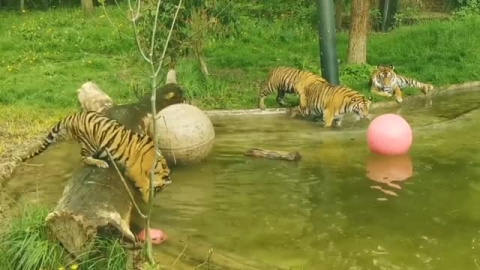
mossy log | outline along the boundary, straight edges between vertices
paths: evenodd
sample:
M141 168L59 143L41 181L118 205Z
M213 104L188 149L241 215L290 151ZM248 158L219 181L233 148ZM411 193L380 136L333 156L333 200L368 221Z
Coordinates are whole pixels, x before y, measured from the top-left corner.
M258 148L251 148L246 151L245 154L247 156L260 157L268 159L280 160L293 161L297 161L301 159L301 156L299 152L295 151L296 152L277 151Z
M74 174L72 178L67 184L61 198L54 210L46 218L48 227L52 236L59 241L68 252L77 257L91 249L94 240L98 233L106 232L120 237L130 242L136 242L135 237L130 228L132 209L132 204L125 187L111 161L110 168L104 169L86 165ZM147 95L138 102L133 104L119 105L104 109L102 113L118 121L127 127L137 132L144 132L143 120L147 114L151 113L150 95ZM175 84L168 84L157 90L157 101L156 106L157 112L169 105L184 102L182 90ZM138 191L126 180L138 204L142 204Z

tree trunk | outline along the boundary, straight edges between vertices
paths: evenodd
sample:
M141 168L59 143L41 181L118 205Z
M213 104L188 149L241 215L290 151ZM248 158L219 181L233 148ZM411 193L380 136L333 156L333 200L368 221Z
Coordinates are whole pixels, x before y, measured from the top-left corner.
M93 0L81 0L82 8L85 15L89 15L93 14L94 11Z
M20 12L22 12L22 14L25 8L25 0L20 0Z
M347 62L354 64L365 64L367 58L366 54L367 50L367 38L370 27L370 14L371 0L352 0L351 19L350 30L349 37L350 35L348 50L348 55Z
M344 9L345 0L335 0L335 22L337 31L341 31L342 29L343 7Z
M62 197L53 212L48 215L46 219L49 229L53 237L57 239L67 251L76 257L89 251L97 234L105 232L119 236L130 242L136 242L135 237L130 228L133 206L125 187L112 164L108 170L86 165L76 173L65 187ZM150 113L150 95L148 94L137 103L117 106L106 109L103 113L109 117L115 119L129 128L137 132L141 132L146 129L142 126L142 121L146 115ZM182 102L183 94L178 86L169 84L157 90L157 112L169 105ZM129 180L126 180L130 190L141 209L146 207L141 199L139 193Z

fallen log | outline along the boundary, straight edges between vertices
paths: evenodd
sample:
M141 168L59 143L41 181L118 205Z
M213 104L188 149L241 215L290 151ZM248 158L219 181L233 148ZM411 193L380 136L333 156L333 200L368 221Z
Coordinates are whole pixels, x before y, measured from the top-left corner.
M75 258L89 251L97 234L107 232L111 235L115 235L129 242L136 242L135 236L130 227L133 206L126 189L112 163L108 162L111 168L105 169L85 165L75 173L64 189L62 196L54 210L46 218L47 225L51 235L60 242L67 251ZM127 127L137 132L144 132L142 125L142 119L151 112L150 95L146 95L138 102L133 104L119 105L105 108L102 113L118 121ZM183 102L184 98L182 90L176 84L168 84L157 90L157 101L156 106L157 112L171 104ZM137 189L127 180L127 184L137 203L140 207L144 206Z
M301 159L301 156L299 152L295 151L296 152L277 151L258 148L250 148L252 149L248 149L245 153L246 156L259 157L265 158L267 159L282 160L293 161L297 161Z

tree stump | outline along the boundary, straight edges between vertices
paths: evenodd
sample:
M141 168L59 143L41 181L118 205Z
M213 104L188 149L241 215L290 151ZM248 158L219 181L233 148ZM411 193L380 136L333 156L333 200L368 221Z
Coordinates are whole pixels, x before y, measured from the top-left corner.
M256 148L251 148L245 152L246 157L247 156L260 157L268 159L280 160L293 161L297 161L301 159L301 156L299 152L295 151L296 152L277 151L264 149Z
M75 257L84 254L92 248L94 240L98 233L108 232L113 235L117 235L127 241L135 243L136 239L130 228L131 219L133 206L125 187L113 165L109 162L110 168L104 169L86 165L75 173L65 188L61 198L54 210L46 218L47 225L52 236L60 242L66 250ZM127 127L135 131L144 133L145 129L141 121L151 112L150 95L146 95L138 102L133 104L119 105L102 110L103 114L118 121ZM157 90L157 99L156 106L157 112L171 104L179 103L184 101L183 92L176 84L168 84ZM127 179L127 182L131 191L138 205L144 205L139 193Z

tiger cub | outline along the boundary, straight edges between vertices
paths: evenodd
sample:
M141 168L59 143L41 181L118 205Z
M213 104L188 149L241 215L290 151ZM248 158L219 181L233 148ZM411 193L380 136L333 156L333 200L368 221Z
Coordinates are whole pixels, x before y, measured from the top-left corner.
M56 124L45 138L37 150L22 158L23 161L40 154L61 137L72 137L81 144L81 161L88 165L96 166L100 168L108 168L109 166L105 160L109 160L108 153L104 150L108 150L113 158L125 167L125 173L135 184L140 190L143 200L148 203L150 184L150 171L155 161L154 174L154 188L157 193L171 183L170 172L166 159L160 155L156 161L154 143L151 137L141 134L133 132L114 120L101 115L96 112L90 111L88 112L82 112L73 114L63 119Z
M383 66L379 65L376 70L372 73L371 80L371 92L376 95L390 97L394 95L397 102L400 103L403 101L402 96L402 89L408 87L413 87L420 88L423 93L426 94L433 89L433 85L429 84L422 83L414 79L401 76L395 73L393 65L387 66Z
M333 123L336 127L340 126L344 115L347 113L355 113L357 116L357 120L363 118L369 118L369 111L371 103L370 99L355 91L344 86L331 84L327 82L328 83L315 83L310 85L305 88L305 92L301 98L300 105L291 110L291 117L295 117L299 113L303 116L311 114L321 116L326 127L331 127ZM306 102L302 105L302 98Z
M289 67L278 67L270 71L267 81L264 84L260 92L259 101L259 108L263 111L266 107L264 101L267 96L272 93L276 91L277 93L276 102L282 106L286 106L287 105L284 100L285 93L292 94L296 94L301 93L306 86L314 82L326 82L326 80L319 76L313 73L308 71L304 71L297 69Z

